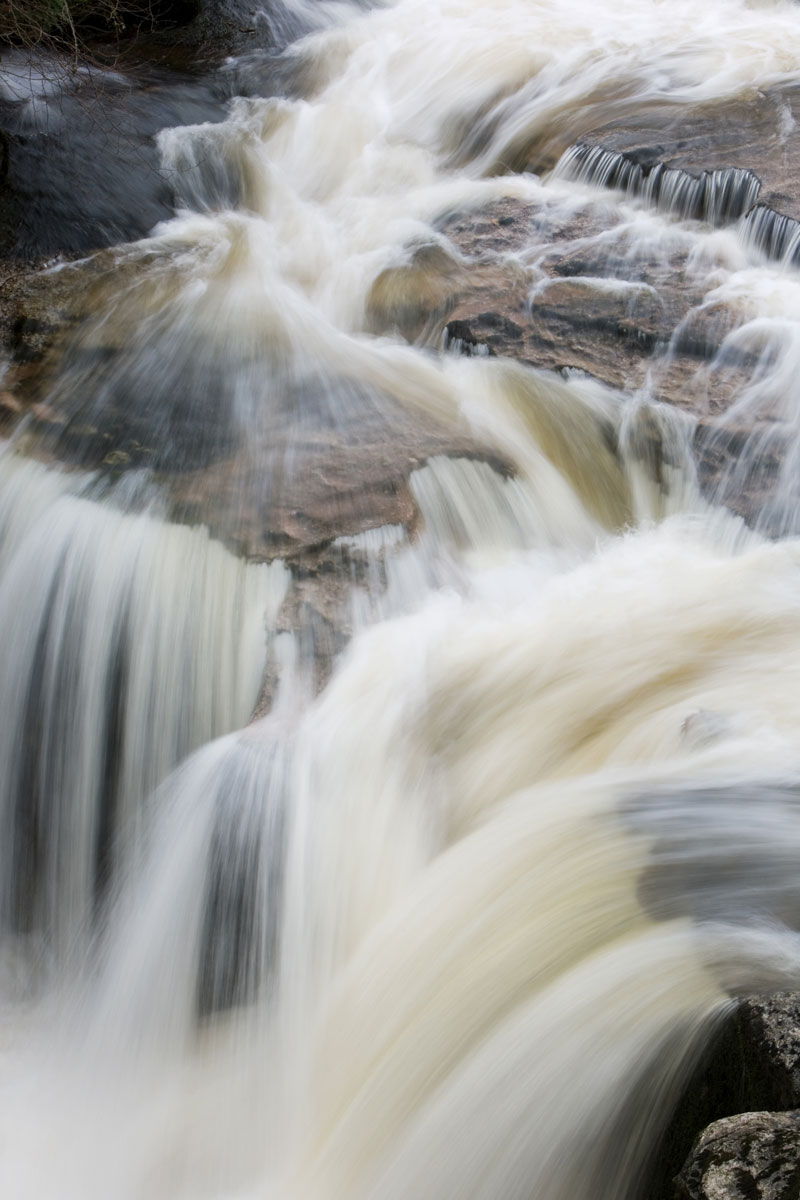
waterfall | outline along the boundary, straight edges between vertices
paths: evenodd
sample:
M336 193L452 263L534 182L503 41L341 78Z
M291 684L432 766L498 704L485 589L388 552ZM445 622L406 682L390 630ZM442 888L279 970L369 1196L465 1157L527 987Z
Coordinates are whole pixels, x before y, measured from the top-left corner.
M751 170L736 168L704 172L698 177L684 170L668 168L659 163L647 171L630 156L597 146L578 144L567 151L556 168L556 173L583 182L619 189L687 219L703 219L717 225L735 221L753 208L760 190L760 182ZM759 231L757 239L761 244L786 235L768 235Z
M143 239L43 276L71 298L70 321L43 358L9 371L3 385L36 387L0 455L0 1191L16 1200L629 1200L657 1197L660 1142L702 1053L741 995L800 987L800 605L800 408L800 301L795 218L767 207L764 184L745 161L691 171L643 163L585 139L646 109L673 112L789 92L800 74L800 24L789 0L617 0L400 0L372 5L283 0L274 8L275 47L222 63L211 82L229 100L224 120L161 130L156 147L177 211Z
M282 565L246 565L198 530L167 525L147 513L126 514L88 500L85 480L49 474L39 464L5 456L1 555L4 566L0 603L8 636L3 647L4 722L2 736L2 919L6 931L44 936L62 952L88 927L99 895L109 886L121 845L142 827L148 793L195 747L246 721L256 701L267 651L267 637L287 585Z

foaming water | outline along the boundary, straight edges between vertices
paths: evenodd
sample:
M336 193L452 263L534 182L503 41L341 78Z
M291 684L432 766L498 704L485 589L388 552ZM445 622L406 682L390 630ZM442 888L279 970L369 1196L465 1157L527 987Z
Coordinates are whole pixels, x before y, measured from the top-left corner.
M267 634L287 586L282 565L247 567L200 531L166 525L150 515L127 515L84 499L86 482L48 474L41 466L5 456L2 559L5 567L0 602L8 635L3 646L4 723L2 737L2 915L6 932L41 934L62 953L87 929L102 891L108 887L123 841L140 836L148 793L192 749L247 719L257 696L267 650Z
M58 1177L49 1182L23 1136L5 1161L19 1195L101 1195L103 1155L125 1165L126 1195L187 1195L395 1196L410 1185L426 1196L531 1194L634 1195L649 1152L703 1038L737 989L796 981L798 909L791 846L798 836L797 765L797 546L761 544L729 518L712 539L702 524L673 523L604 547L578 568L532 560L498 585L496 571L474 575L472 600L443 595L414 616L381 625L355 641L329 688L299 723L273 718L202 750L165 788L148 866L137 873L108 933L101 981L91 979L57 1020L47 1017L48 1060L36 1068L36 1129L57 1144ZM103 1131L100 1159L83 1156L74 1134L91 1122ZM630 1105L638 1084L647 1088L649 1105ZM24 1039L15 1054L33 1069ZM591 596L592 624L578 621Z
M225 64L226 86L242 86L224 122L162 131L157 142L180 214L95 267L80 320L50 364L47 387L0 461L0 547L4 721L0 739L0 1017L0 1184L16 1200L445 1200L629 1200L649 1194L658 1141L709 1037L741 993L800 985L800 907L794 868L800 829L800 554L796 499L798 287L789 228L759 226L756 179L742 166L694 177L565 152L594 127L652 105L703 104L793 82L800 71L800 33L793 4L627 0L600 8L578 1L402 0L370 9L288 4L276 11L277 42L317 29L281 53ZM588 304L569 349L631 327L648 347L647 359L612 349L610 376L548 357L525 337L564 282ZM476 278L493 298L501 284L514 292L521 362L445 327ZM483 234L459 244L450 218L488 213Z

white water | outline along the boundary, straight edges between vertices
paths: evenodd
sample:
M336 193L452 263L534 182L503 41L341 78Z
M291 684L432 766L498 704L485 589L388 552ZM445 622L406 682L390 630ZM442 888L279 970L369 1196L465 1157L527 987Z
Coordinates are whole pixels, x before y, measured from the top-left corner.
M318 32L285 52L302 98L234 100L227 123L161 134L164 167L187 208L146 242L121 249L98 315L79 330L51 397L54 433L25 427L0 462L0 694L0 895L4 928L0 974L0 1194L19 1200L530 1200L637 1198L650 1154L701 1048L738 993L800 986L796 866L800 829L800 549L793 474L800 421L794 385L800 341L800 278L791 264L767 260L745 223L722 230L648 207L647 194L608 194L586 179L497 172L556 161L583 131L653 101L676 104L734 97L800 76L800 25L791 3L534 0L403 0L366 11L326 5ZM680 412L649 404L672 360L665 344L638 396L622 396L578 374L562 378L498 359L444 352L437 276L464 267L436 220L505 196L536 207L538 221L514 259L534 309L549 284L542 265L554 248L647 261L655 299L677 255L699 298L685 324L723 304L734 322L711 363L699 364ZM302 508L320 478L368 487L369 458L324 459L374 438L390 459L413 428L433 420L473 434L487 461L442 453L414 459L407 490L416 515L381 523L343 505L320 595L300 563L284 565L257 522L275 518L281 554L322 533ZM746 363L730 409L711 432L771 419L703 494L692 457L695 421L732 362ZM436 248L413 285L430 291L417 346L399 337L415 295L372 291L382 271L413 266L418 247ZM784 463L754 501L753 530L726 509L779 433ZM107 408L123 430L119 448L94 449ZM627 280L585 278L586 287L642 293ZM265 675L270 714L248 724Z
M89 921L98 887L107 887L124 838L136 837L149 791L191 750L248 719L258 693L266 654L266 637L286 588L286 573L280 564L248 566L228 554L202 531L170 526L149 515L125 515L81 497L86 484L47 474L39 465L5 458L1 608L5 630L1 673L5 719L0 737L2 837L2 918L21 932L46 932L52 945L64 952Z

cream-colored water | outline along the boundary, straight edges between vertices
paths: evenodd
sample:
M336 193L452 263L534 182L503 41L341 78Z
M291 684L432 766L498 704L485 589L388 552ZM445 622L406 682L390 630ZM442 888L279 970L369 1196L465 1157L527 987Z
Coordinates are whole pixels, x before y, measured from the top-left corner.
M738 993L800 985L800 739L800 544L793 476L799 417L794 384L800 340L800 278L791 263L769 260L748 227L685 221L679 184L666 207L564 169L563 153L584 131L649 104L737 98L800 76L800 29L794 4L633 0L597 5L574 0L401 0L371 8L283 6L281 30L314 22L318 31L284 51L297 98L234 99L226 123L161 133L163 167L186 207L145 242L123 248L54 383L50 432L26 425L0 458L0 830L0 1195L28 1200L630 1200L642 1194L649 1156L701 1048ZM658 302L677 257L697 298L686 324L723 304L734 316L716 357L688 376L681 410L652 405L681 336L657 349L646 381L626 396L576 372L563 376L444 346L442 299L465 266L440 219L506 197L536 209L527 241L508 255L535 311L552 281L543 267L555 248L648 262L647 279L582 276L581 287ZM319 453L374 436L389 455L411 429L435 419L483 449L415 459L407 484L416 519L342 520L320 578L338 589L317 597L289 536L266 554L259 520L293 523L321 471ZM699 412L714 436L770 418L713 484L699 479L694 451ZM784 464L752 499L751 528L728 508L779 435ZM727 416L703 409L733 360L745 366ZM126 429L123 460L91 449L105 418ZM306 594L323 608L331 651L307 615ZM253 59L223 68L249 79Z

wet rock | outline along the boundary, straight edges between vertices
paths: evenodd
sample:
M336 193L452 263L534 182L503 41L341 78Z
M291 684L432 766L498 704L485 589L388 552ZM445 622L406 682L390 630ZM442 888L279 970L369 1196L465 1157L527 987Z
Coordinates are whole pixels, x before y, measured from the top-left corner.
M512 470L508 460L472 435L466 427L408 411L393 397L368 391L354 381L327 379L290 386L288 394L313 407L314 392L329 399L333 393L338 411L347 413L347 418L326 427L324 420L301 431L293 421L266 429L251 428L245 443L232 455L200 471L159 476L169 495L172 514L184 523L206 523L213 534L242 556L257 559L281 557L289 561L306 561L337 538L392 524L413 532L418 522L417 508L408 486L409 475L434 455L476 457L492 462L505 472Z
M676 1200L795 1200L800 1193L800 1112L779 1113L753 1112L719 1120L704 1131L676 1180Z
M455 418L449 420L410 408L401 399L340 375L287 370L280 345L272 346L262 331L252 342L212 337L189 313L182 325L173 302L184 285L181 262L110 251L62 268L20 277L5 327L11 367L2 385L12 398L3 410L10 424L23 411L30 417L17 442L24 453L71 467L99 472L111 489L144 471L162 495L171 518L189 525L204 524L234 552L252 559L303 558L337 538L384 525L416 527L417 509L408 487L409 475L434 455L482 458L509 472L510 462Z
M661 250L632 247L629 234L613 210L593 209L553 225L542 211L505 199L469 217L463 215L444 223L443 231L466 260L467 287L463 286L444 323L444 341L510 358L547 370L584 372L623 392L647 391L651 397L696 412L717 413L726 409L745 377L746 361L728 362L710 385L698 374L717 352L738 315L726 306L700 307L704 292L702 281L690 271L685 248L678 243Z
M213 69L221 73L215 79L231 95L304 94L315 87L313 81L299 78L298 63L282 61L279 54L293 42L326 22L324 10L295 4L287 0L153 0L142 15L141 7L126 17L113 42L103 42L96 33L88 42L95 57L137 65L160 66L169 70L199 74Z
M90 314L101 308L107 297L106 286L112 272L122 282L140 269L138 265L119 263L113 253L105 251L75 262L45 260L33 265L13 259L0 264L0 368L3 388L14 397L14 404L6 407L7 415L38 411L44 420L53 407L48 403L50 390L58 376L64 351L71 338ZM64 417L51 414L63 424ZM147 255L140 262L146 265Z
M695 451L700 480L706 494L737 513L768 536L782 536L796 531L796 514L792 509L798 500L796 484L785 489L783 500L777 506L773 498L779 475L788 485L785 474L787 464L791 465L795 441L793 432L779 422L757 421L748 423L703 419L697 425L694 438Z
M228 56L281 50L316 26L313 10L296 5L288 0L205 0L173 0L149 27L139 31L130 49L135 58L174 64L181 60L188 65L217 66ZM260 76L262 64L252 63L255 73Z
M636 242L615 208L596 204L565 218L508 198L471 214L459 214L446 219L440 227L462 258L468 280L451 305L437 342L453 353L495 355L564 374L585 373L638 401L665 403L686 413L694 428L689 434L700 484L708 498L727 506L769 536L796 533L800 525L800 490L792 476L793 433L783 416L778 392L772 407L762 402L757 414L732 409L765 366L762 354L728 338L749 316L732 301L706 301L706 270L695 270L690 258L691 239L668 235L661 241ZM657 464L664 457L664 448L653 446L646 456ZM773 499L779 476L782 498L778 507Z
M800 1107L800 995L788 991L768 996L745 997L733 1010L715 1034L687 1084L654 1157L645 1193L650 1197L675 1200L677 1176L683 1177L676 1194L682 1199L707 1194L688 1190L687 1169L693 1160L692 1150L704 1130L724 1118L741 1119L740 1114L757 1114L770 1120ZM781 1162L777 1145L771 1160L768 1141L758 1159L765 1167L764 1179L769 1179L769 1161L778 1166ZM747 1196L763 1194L753 1190Z
M761 184L759 201L795 218L800 217L800 127L797 122L800 111L800 89L792 88L756 91L731 101L694 106L680 105L655 106L641 110L637 114L587 132L580 139L585 145L597 145L624 154L633 162L650 170L659 164L697 174L730 167L746 168L758 176Z
M755 997L743 1001L737 1014L737 1028L744 1045L748 1047L747 1064L748 1096L752 1098L752 1106L784 1109L800 1108L800 993L784 992L763 998Z
M537 205L510 198L502 198L478 209L446 214L439 222L439 228L469 260L481 260L493 256L515 254L527 248L533 242L543 241L547 237L560 238L574 226L574 219L569 220L566 228L540 209Z
M650 107L582 134L559 168L564 172L642 195L663 206L719 224L732 223L745 214L745 226L752 239L770 258L800 253L800 107L800 89L790 87L749 94L731 101L694 106L667 104Z
M167 72L132 73L81 64L53 55L5 52L0 63L0 122L3 186L0 196L0 253L35 260L59 254L74 255L142 237L175 212L171 181L161 173L155 136L162 128L223 120L226 103L213 84Z
M785 455L786 439L763 410L747 429L720 420L753 377L756 356L726 346L726 338L746 317L733 304L703 304L704 281L688 260L686 244L676 237L646 251L633 243L617 212L594 205L564 221L521 202L506 199L473 214L458 214L443 222L443 230L467 261L468 285L460 291L445 320L444 344L463 353L491 353L560 372L584 371L618 390L680 407L701 420L697 435L701 478L708 491L748 515L759 507ZM676 212L725 224L744 216L743 233L771 257L800 256L800 90L788 87L711 105L651 105L581 134L570 165L564 160L558 170L632 191ZM744 478L731 476L731 455L753 435L766 452L759 464L751 463ZM530 159L527 165L542 170L548 163Z
M3 429L16 422L23 410L21 403L12 393L6 390L0 390L0 429Z
M0 408L0 435L9 437L25 413L35 410L46 390L52 352L81 318L85 292L81 295L83 283L96 272L96 267L87 263L85 267L60 270L34 269L17 259L0 263L0 394L3 398Z
M353 586L363 580L357 555L350 555L344 547L329 544L310 552L294 564L292 582L278 617L276 633L293 635L298 662L303 663L304 681L312 695L321 691L329 681L337 658L345 648L353 634L352 613ZM279 690L282 664L274 657L268 662L251 719L256 722L271 710Z
M582 181L617 189L682 218L702 220L715 225L731 224L753 208L761 187L759 178L747 168L724 167L713 170L694 171L679 167L668 167L658 161L653 165L639 162L628 153L581 141L569 150L559 165L559 173Z
M467 321L457 319L448 322L445 328L445 349L469 356L493 356L494 352L486 342L480 341Z
M172 22L164 21L162 28L156 28L148 40L151 45L178 46L190 47L195 58L218 62L225 55L272 44L274 37L267 6L248 0L191 0L178 14L179 19Z

